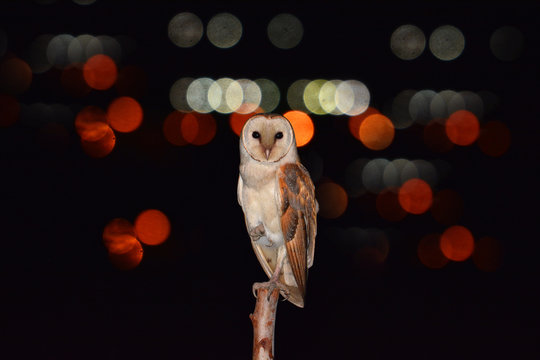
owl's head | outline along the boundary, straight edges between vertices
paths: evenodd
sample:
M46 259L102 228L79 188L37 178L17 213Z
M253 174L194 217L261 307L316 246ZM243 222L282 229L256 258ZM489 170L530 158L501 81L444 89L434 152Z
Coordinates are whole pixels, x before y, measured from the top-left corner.
M244 149L251 158L257 161L267 163L274 163L279 161L289 154L295 157L296 153L296 142L294 132L292 127L288 120L282 116L275 114L257 114L250 118L244 125L240 138L241 150Z

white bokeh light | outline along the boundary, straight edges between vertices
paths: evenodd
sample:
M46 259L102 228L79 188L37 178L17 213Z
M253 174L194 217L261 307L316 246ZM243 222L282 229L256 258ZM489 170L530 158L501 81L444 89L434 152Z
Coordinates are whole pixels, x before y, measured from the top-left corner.
M215 46L219 48L231 48L239 42L242 35L242 24L237 17L229 13L222 13L214 16L209 22L207 26L207 36L210 42Z
M199 78L193 81L188 87L186 96L189 106L195 111L201 113L210 113L213 109L209 103L208 98L208 91L211 86L214 82L214 80L210 78L205 77L203 78Z
M267 28L267 32L269 39L274 46L281 49L290 49L295 47L299 44L303 37L304 32L302 22L295 16L291 14L285 13L276 16L270 21Z
M188 48L197 44L203 36L204 28L203 23L197 15L189 12L183 12L174 16L170 21L168 25L168 37L177 47Z

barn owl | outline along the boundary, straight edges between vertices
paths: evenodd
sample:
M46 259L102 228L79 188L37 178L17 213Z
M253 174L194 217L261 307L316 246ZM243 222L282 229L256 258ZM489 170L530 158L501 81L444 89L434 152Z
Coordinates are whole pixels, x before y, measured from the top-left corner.
M254 290L266 285L273 289L278 286L283 297L298 307L304 307L308 269L312 266L314 258L315 238L317 229L316 218L318 207L314 192L314 187L308 172L299 160L293 128L287 119L279 115L271 114L259 114L250 118L244 126L240 136L240 172L237 191L238 201L242 208L248 233L251 239L251 243L258 260L270 280L265 283L254 283Z

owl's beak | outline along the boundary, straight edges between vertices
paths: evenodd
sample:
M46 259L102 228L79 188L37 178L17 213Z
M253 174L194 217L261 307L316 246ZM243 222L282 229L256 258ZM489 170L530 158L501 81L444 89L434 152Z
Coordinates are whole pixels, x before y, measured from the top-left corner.
M270 155L271 149L266 148L265 151L266 159L268 160Z

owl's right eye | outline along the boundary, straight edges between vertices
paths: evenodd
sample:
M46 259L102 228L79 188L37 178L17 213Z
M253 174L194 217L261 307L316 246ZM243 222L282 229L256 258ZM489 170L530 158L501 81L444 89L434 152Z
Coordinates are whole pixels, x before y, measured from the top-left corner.
M256 138L260 138L260 133L256 131L255 130L252 134L252 137L258 139Z

